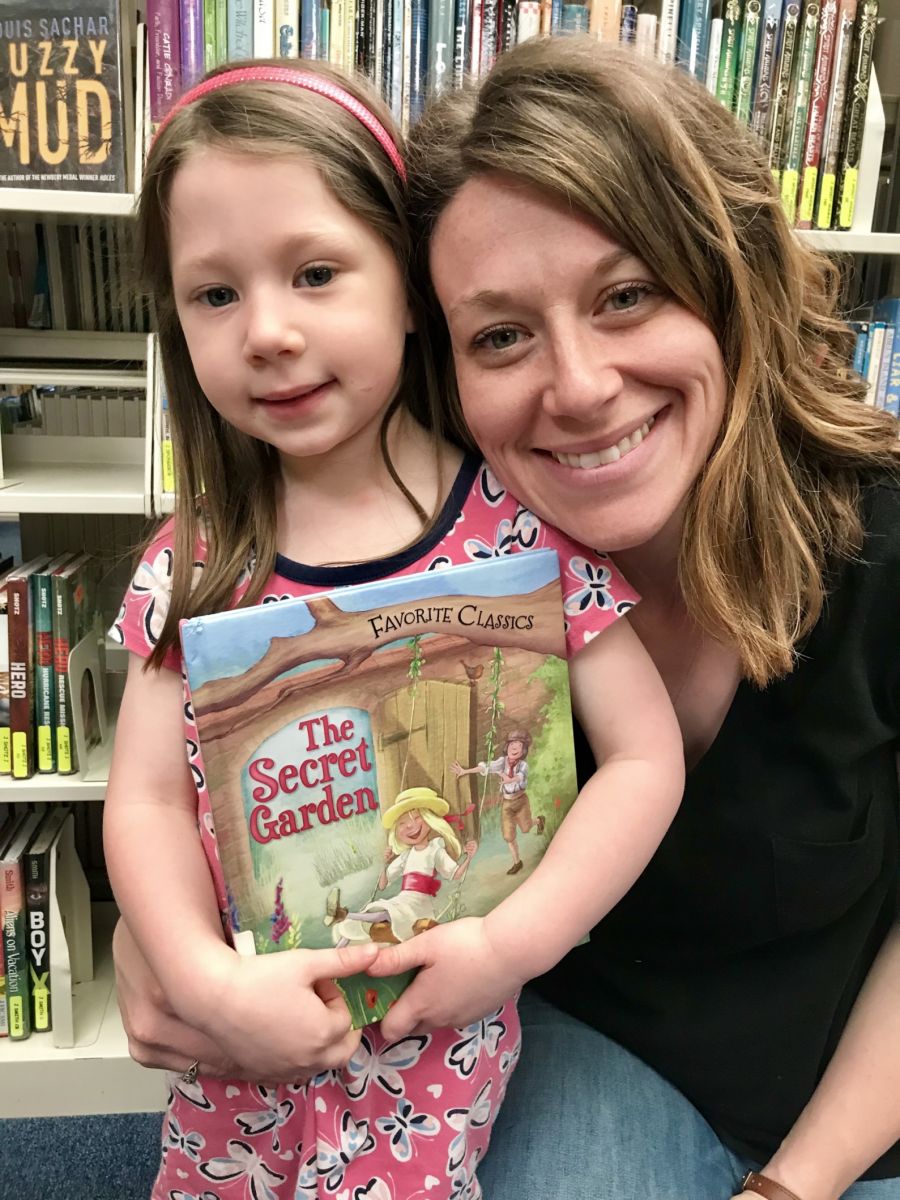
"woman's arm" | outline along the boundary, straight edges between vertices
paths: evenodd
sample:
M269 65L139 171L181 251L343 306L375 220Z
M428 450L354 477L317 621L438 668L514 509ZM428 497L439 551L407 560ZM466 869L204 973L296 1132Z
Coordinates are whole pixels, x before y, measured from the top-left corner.
M581 650L570 665L573 705L601 766L583 788L532 876L485 918L451 922L402 945L385 948L369 973L383 975L423 965L424 969L381 1023L386 1037L398 1038L414 1027L462 1023L478 1017L513 994L523 982L549 969L611 909L642 872L671 822L683 792L684 769L681 736L666 690L653 664L627 620L622 618Z
M875 1161L900 1138L900 938L900 924L890 932L867 977L836 1050L814 1094L763 1173L796 1193L803 1200L836 1200Z
M318 982L364 969L377 949L363 946L331 951L293 951L250 958L239 957L224 941L212 880L197 829L196 793L188 766L184 742L182 684L174 671L144 672L142 661L132 654L118 725L104 815L104 842L111 883L127 925L177 1016L217 1043L225 1057L255 1071L262 1081L307 1075L309 1067L335 1066L351 1054L359 1036L351 1033L348 1009L332 983L321 996ZM259 1021L261 996L279 995L279 1021Z

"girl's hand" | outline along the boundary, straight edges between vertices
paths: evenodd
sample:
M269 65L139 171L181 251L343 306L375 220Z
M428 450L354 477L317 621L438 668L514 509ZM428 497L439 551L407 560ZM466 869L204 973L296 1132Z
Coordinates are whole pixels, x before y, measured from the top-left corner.
M362 1032L352 1030L348 1008L334 980L366 971L378 953L376 944L363 944L335 949L311 950L299 949L248 957L240 956L226 947L212 969L203 1014L193 1018L227 1058L237 1063L241 1073L266 1082L281 1079L297 1081L326 1069L343 1066L358 1046Z
M396 856L393 851L390 847L385 850L383 858L384 862L389 864Z
M464 849L470 860L474 856L478 848L478 842L474 840L471 840L466 843Z
M418 975L381 1021L381 1029L387 1040L397 1040L413 1032L423 1032L433 1028L462 1027L497 1009L517 992L525 980L499 949L491 943L483 918L464 918L439 926L396 946L383 947L368 973L374 977L388 976L419 967Z

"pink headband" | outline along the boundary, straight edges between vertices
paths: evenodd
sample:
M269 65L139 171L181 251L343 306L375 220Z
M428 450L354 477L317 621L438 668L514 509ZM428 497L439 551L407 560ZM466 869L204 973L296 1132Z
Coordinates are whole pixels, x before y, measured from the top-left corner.
M248 82L269 82L289 84L319 95L336 103L357 119L381 145L401 179L406 182L405 164L391 136L374 114L357 98L329 79L295 69L262 65L236 68L205 80L183 93L160 123L154 136L154 141L176 113L204 95L232 85Z

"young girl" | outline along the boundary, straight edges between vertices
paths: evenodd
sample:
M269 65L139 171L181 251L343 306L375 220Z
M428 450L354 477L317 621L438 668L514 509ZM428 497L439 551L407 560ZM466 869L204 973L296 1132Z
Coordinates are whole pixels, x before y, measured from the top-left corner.
M552 965L606 913L640 873L673 816L683 787L680 738L663 686L622 615L637 599L610 562L575 544L522 509L480 462L437 436L439 416L419 307L406 286L410 243L404 211L405 171L388 115L370 92L314 63L226 68L185 94L160 129L148 157L138 217L143 257L156 308L170 399L180 491L175 515L147 549L114 628L132 653L107 795L105 838L110 875L124 918L180 1018L201 1031L235 1064L233 1080L209 1079L195 1060L174 1076L154 1200L352 1196L354 1200L478 1197L476 1170L518 1052L519 1031L513 998L524 981ZM190 705L182 684L177 622L189 616L535 547L558 550L567 598L574 703L601 767L583 790L533 876L489 916L431 929L384 955L421 943L431 959L382 1024L355 1034L334 979L374 966L377 944L239 958L222 934L227 905Z

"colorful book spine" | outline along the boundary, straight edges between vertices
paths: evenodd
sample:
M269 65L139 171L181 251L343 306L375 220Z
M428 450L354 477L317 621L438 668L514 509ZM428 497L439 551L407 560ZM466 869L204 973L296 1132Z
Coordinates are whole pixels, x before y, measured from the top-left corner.
M884 321L887 327L894 331L888 368L884 408L896 417L900 415L900 297L888 297L881 300L876 304L873 316L880 321Z
M868 340L868 324L864 322L849 322L856 335L851 365L853 372L864 379L866 349Z
M454 0L431 0L428 28L428 63L427 82L429 95L437 96L452 87L453 73L455 10Z
M872 64L873 48L878 12L878 0L864 0L857 18L850 74L850 86L842 136L837 192L837 229L851 229L855 209L859 169Z
M55 742L57 692L54 665L52 619L53 610L52 581L54 575L72 555L68 553L53 560L44 568L34 573L34 612L33 616L34 634L36 739L37 770L41 773L55 772L57 765Z
M415 123L421 116L424 111L427 93L429 0L412 0L411 9L410 76L410 97L409 118L411 123Z
M171 431L171 421L167 391L163 383L161 388L160 397L161 410L160 417L161 436L160 440L161 484L163 493L174 493L176 484L174 460L174 450Z
M588 33L589 17L589 10L585 4L577 3L563 3L561 31L565 33Z
M742 15L742 0L726 0L723 17L722 37L717 79L716 92L717 99L727 108L733 111L734 106Z
M319 0L303 0L300 18L300 57L311 60L320 59L321 11ZM288 54L281 57L292 57Z
M498 16L498 52L502 54L511 49L516 44L517 32L517 0L500 0Z
M853 32L857 9L857 0L839 0L833 80L827 103L820 170L820 178L814 223L818 229L829 229L832 224L840 145L853 45Z
M203 0L180 0L181 27L180 36L181 90L187 90L202 77L204 69L204 45Z
M10 686L8 624L8 595L5 579L0 592L0 774L9 776L12 772L12 764L10 722Z
M470 6L467 0L454 0L453 89L461 89L466 77L468 65L467 54L469 35L469 20ZM540 0L522 0L528 9L528 15L524 19L529 22L533 22L535 8L537 13L538 33L540 20ZM520 2L519 25L519 39L524 40L521 35L523 18L522 6Z
M55 853L55 843L70 811L64 804L53 807L38 830L25 856L23 866L27 925L29 981L32 1027L35 1032L43 1032L52 1029L52 1010L50 968L50 897L51 855Z
M15 779L29 778L34 772L34 707L33 574L47 563L47 556L41 556L8 576L8 625L10 672L10 714L12 773Z
M45 814L41 811L28 814L17 828L0 861L0 923L2 934L6 979L6 996L9 1036L13 1040L25 1039L31 1035L31 1009L28 962L28 941L23 870L23 856Z
M156 0L149 8L148 48L150 108L151 121L154 125L161 121L181 91L181 31L179 5L178 0Z
M657 18L655 14L649 14L639 13L637 18L636 39L636 51L639 56L652 59L656 57L657 51Z
M682 0L677 39L676 60L698 79L704 82L706 75L710 18L710 0Z
M820 11L820 5L814 0L807 0L800 28L795 77L793 84L788 127L786 133L781 179L781 199L788 221L793 224L796 217L800 174L810 103Z
M253 0L253 57L258 58L272 58L275 54L275 6L276 0ZM299 8L299 0L292 7Z
M638 10L636 5L632 4L624 4L622 10L622 22L620 30L620 40L623 44L632 45L636 44Z
M735 111L738 120L747 126L750 122L762 8L760 0L746 0L742 22L742 28L736 76Z
M867 387L866 398L866 403L874 407L876 401L878 381L880 371L885 334L886 322L879 320L870 322L865 369L865 375Z
M520 43L540 34L540 5L539 0L519 0L518 11L517 42Z
M588 30L599 40L609 42L619 42L620 34L622 10L622 0L591 0L588 17ZM672 0L672 10L673 30L677 34L677 8L678 0ZM675 48L673 39L672 49L673 57Z
M875 406L883 409L887 409L888 390L889 380L891 376L894 348L896 333L894 324L890 322L885 322L883 345L876 389Z
M769 126L769 161L776 183L780 183L785 131L787 127L791 82L796 54L799 25L800 7L796 0L789 0L784 9L776 82L772 97Z
M203 55L205 72L212 70L218 63L216 35L216 0L203 0Z
M57 767L59 774L72 774L80 768L74 737L74 723L68 671L69 652L85 634L93 619L95 588L95 563L91 555L85 553L71 560L52 576L53 655L56 681L56 719L55 740Z
M782 6L782 0L765 0L762 19L758 72L750 124L752 129L760 138L764 138L766 133L777 64L777 48Z
M808 229L812 227L821 158L825 120L834 63L838 13L838 0L824 0L821 9L814 71L800 190L800 200L797 224L799 228Z
M248 59L253 57L253 0L227 0L227 56L229 60Z
M483 0L471 0L470 8L467 74L477 77L480 69L483 14ZM550 0L546 0L542 5L542 20L541 33L550 32L549 24Z
M215 24L216 58L217 65L226 61L228 56L227 29L227 0L215 0Z

